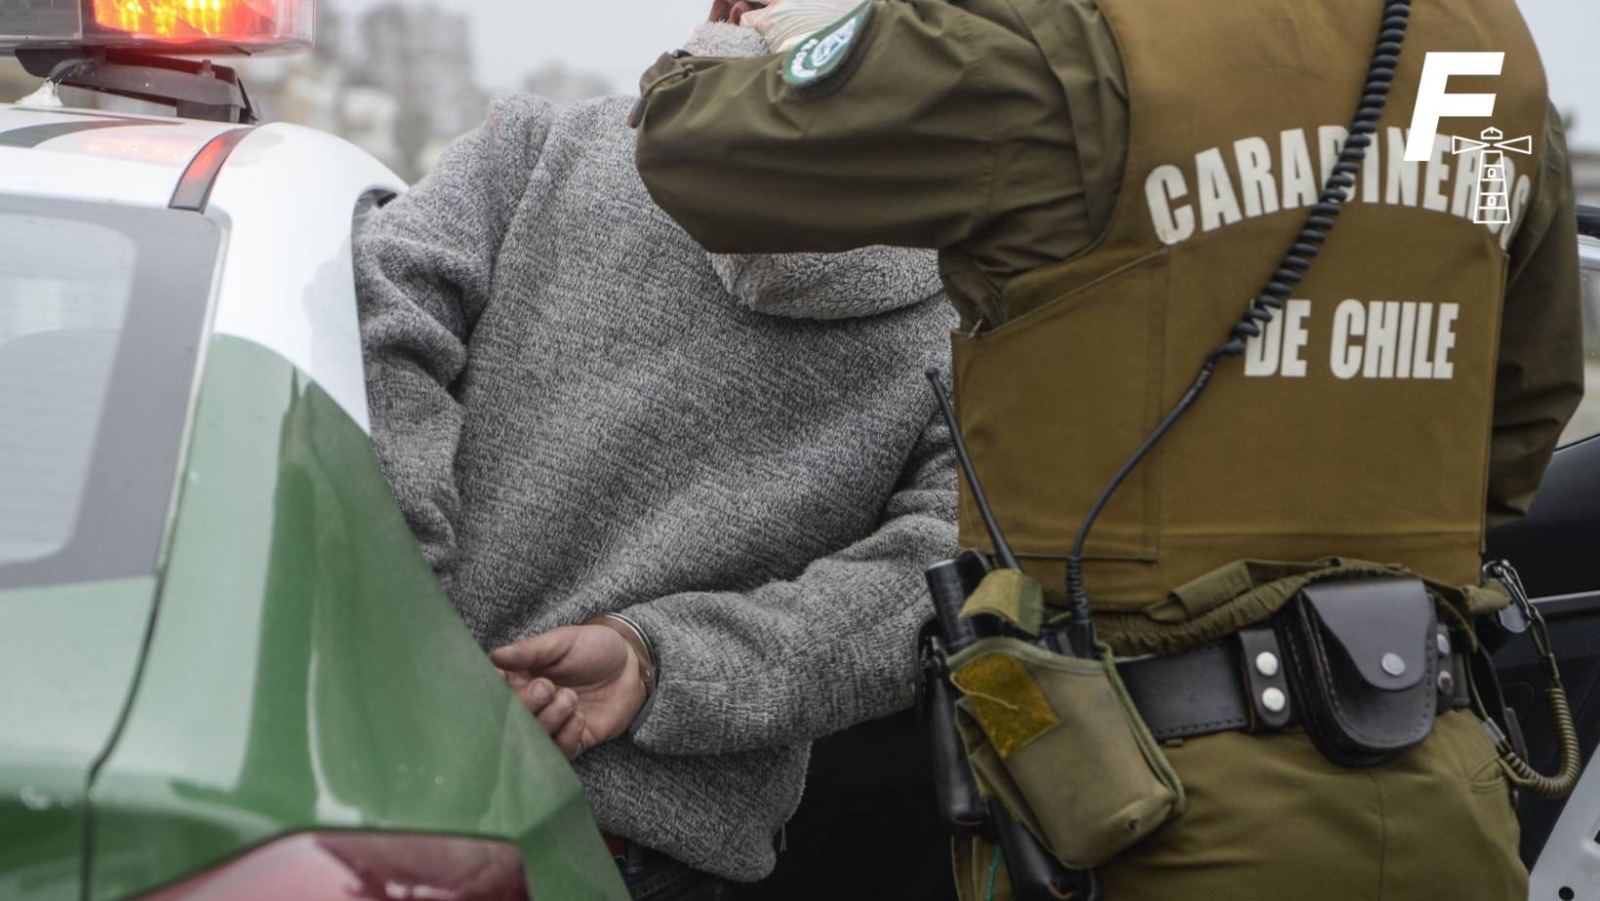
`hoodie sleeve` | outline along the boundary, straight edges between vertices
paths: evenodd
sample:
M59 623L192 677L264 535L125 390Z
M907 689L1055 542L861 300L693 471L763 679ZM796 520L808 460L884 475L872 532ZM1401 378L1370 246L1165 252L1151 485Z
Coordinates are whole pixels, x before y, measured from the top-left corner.
M421 184L380 211L354 238L354 260L374 448L399 504L426 557L448 587L455 555L454 523L460 504L452 471L465 410L452 391L468 360L466 342L488 303L496 256L509 222L523 194L548 126L550 103L529 95L508 95L494 101L484 125L454 142Z
M913 641L919 625L932 613L922 574L931 562L950 556L956 549L954 456L949 433L935 415L921 434L875 532L830 556L813 562L794 580L766 584L747 592L696 592L671 595L624 610L652 637L660 667L660 680L649 711L632 740L646 751L665 754L711 754L806 741L910 705L912 698Z

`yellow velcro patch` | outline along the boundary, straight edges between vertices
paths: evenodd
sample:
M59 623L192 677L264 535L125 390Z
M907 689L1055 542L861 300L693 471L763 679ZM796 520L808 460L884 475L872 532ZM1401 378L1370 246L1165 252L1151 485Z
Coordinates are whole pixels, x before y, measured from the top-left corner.
M995 749L1003 759L1009 759L1015 752L1059 724L1060 720L1034 677L1020 661L1002 654L989 654L972 661L954 672L951 678L962 691L974 716L978 718Z
M1033 578L1016 569L997 569L987 574L966 601L960 615L965 619L981 613L999 616L1030 635L1038 635L1042 623L1044 604L1042 587Z

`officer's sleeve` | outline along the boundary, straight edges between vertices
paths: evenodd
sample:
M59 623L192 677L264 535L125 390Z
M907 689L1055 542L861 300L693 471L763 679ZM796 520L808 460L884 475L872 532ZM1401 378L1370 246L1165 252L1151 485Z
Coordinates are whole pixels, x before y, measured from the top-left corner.
M494 102L484 125L451 144L427 179L377 213L357 234L353 246L359 316L375 450L399 505L426 557L448 587L455 556L454 522L460 505L453 472L464 409L451 390L466 365L468 337L489 300L496 254L540 146L548 118L548 102L526 95L509 95Z
M1561 432L1584 394L1580 272L1576 252L1575 209L1563 127L1553 107L1547 121L1542 170L1520 229L1511 246L1510 270L1502 319L1488 485L1487 525L1492 527L1514 521L1526 514Z
M913 643L918 627L932 612L922 576L925 567L956 552L956 484L951 436L936 415L930 419L911 453L875 532L810 565L794 579L769 583L745 592L687 592L636 605L624 610L652 637L660 664L660 679L651 708L632 740L645 750L665 754L713 754L804 742L910 705L912 698Z
M863 6L864 22L827 72L806 83L794 84L792 55L738 60L663 57L642 79L636 163L653 199L708 250L727 253L839 251L874 243L947 248L978 232L993 218L999 147L1058 142L1068 117L1062 93L1036 47L1021 36L942 0L874 1Z

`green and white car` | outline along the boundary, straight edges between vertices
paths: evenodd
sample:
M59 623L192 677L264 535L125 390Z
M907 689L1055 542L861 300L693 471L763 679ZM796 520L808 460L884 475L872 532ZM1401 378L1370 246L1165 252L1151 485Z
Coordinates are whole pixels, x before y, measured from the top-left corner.
M402 899L627 898L570 766L502 682L451 607L396 508L371 447L352 276L351 237L366 212L405 187L394 174L350 144L291 125L250 126L247 108L198 110L227 122L61 109L48 90L25 105L0 105L0 899ZM176 85L180 103L214 99L217 73L168 70L164 61L80 50L96 38L94 0L7 0L0 8L0 35L25 35L65 83ZM267 40L305 37L292 26ZM310 16L300 0L277 8Z

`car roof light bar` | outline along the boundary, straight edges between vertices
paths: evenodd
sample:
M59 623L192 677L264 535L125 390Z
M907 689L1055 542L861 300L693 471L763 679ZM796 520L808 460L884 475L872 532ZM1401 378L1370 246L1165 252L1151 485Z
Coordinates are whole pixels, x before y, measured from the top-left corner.
M16 56L27 71L55 85L80 88L174 106L179 117L243 124L256 124L257 114L234 70L205 61L184 60L117 50L63 50L17 49Z
M314 37L314 0L5 0L0 5L0 53L24 49L51 49L116 48L166 54L218 56L248 55L309 49Z

